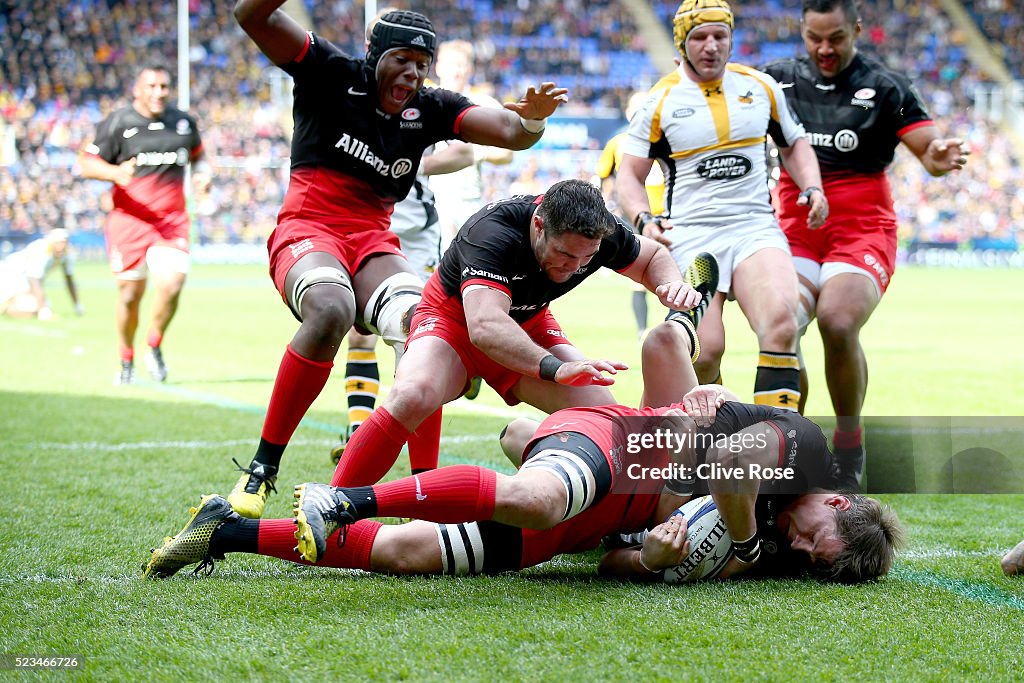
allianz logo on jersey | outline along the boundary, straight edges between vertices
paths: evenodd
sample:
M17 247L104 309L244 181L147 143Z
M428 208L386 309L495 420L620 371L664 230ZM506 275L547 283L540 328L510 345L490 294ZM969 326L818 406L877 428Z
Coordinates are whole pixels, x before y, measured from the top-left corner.
M169 165L185 166L188 162L189 157L188 150L182 147L175 151L159 152L140 152L135 158L136 167L149 167Z
M383 177L398 178L415 170L413 163L407 158L396 159L391 165L374 154L366 143L346 133L335 143L335 148L340 150L365 163Z
M859 137L855 131L848 129L843 129L834 134L812 132L808 134L808 139L812 146L819 147L830 147L842 152L850 152L856 149L859 145Z
M719 154L703 160L697 166L697 172L700 177L709 180L716 180L738 178L746 175L752 170L752 163L746 156L735 154Z

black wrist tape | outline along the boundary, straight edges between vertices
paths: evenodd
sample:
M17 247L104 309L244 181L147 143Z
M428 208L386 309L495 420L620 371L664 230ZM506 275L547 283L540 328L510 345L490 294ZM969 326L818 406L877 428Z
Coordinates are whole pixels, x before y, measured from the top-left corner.
M549 354L540 360L539 373L539 378L548 381L554 381L557 371L564 363L555 356Z

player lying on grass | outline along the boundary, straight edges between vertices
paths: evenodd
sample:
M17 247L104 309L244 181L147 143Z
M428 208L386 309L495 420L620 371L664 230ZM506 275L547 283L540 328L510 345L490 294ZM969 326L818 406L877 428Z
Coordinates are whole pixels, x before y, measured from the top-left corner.
M834 475L831 455L819 428L802 416L776 408L738 403L730 392L717 385L698 386L689 359L688 338L682 327L666 322L653 329L642 347L645 369L655 372L645 398L652 401L674 387L682 401L660 409L609 406L563 409L549 416L534 432L530 424L518 421L502 435L503 447L522 463L511 477L480 467L459 464L374 486L347 488L308 483L297 487L296 520L252 520L240 518L220 496L205 496L182 531L153 551L143 576L167 578L189 564L201 563L196 572L231 552L257 553L292 561L397 574L475 574L508 571L534 566L558 554L592 550L605 535L651 529L642 546L613 550L601 562L602 574L631 579L655 579L665 569L680 564L688 552L685 523L670 514L692 497L710 491L733 539L733 556L720 576L734 576L752 568L771 574L814 573L828 579L852 583L882 576L889 569L903 533L892 511L870 498L829 492ZM667 482L636 475L639 463L655 468L703 465L722 469L767 472L781 466L790 467L793 479L678 478ZM697 448L648 449L635 456L627 446L635 435L652 434L663 428ZM411 517L428 520L385 526L368 518L378 516ZM711 434L713 443L692 438Z

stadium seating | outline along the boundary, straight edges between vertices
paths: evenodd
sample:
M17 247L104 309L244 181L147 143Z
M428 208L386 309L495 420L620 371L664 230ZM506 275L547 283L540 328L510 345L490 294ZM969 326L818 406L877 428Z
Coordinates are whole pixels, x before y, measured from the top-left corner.
M33 234L48 227L69 227L76 233L101 234L106 184L80 180L75 172L75 156L102 116L124 102L137 64L152 62L174 65L175 4L162 0L72 0L15 0L0 5L0 235ZM938 182L928 182L917 162L900 154L892 173L904 242L1016 246L1024 199L1019 159L1011 143L996 129L971 116L974 89L985 78L967 59L961 34L933 1L880 0L862 3L865 30L860 49L878 55L916 80L942 130L968 138L977 151L965 171ZM209 196L197 198L195 223L198 242L262 242L272 228L286 182L288 160L287 83L236 26L227 0L191 3L191 109L201 122L205 145L217 162L216 181ZM549 79L571 88L573 100L563 112L576 116L620 111L633 88L650 86L659 75L645 52L645 42L624 4L616 0L417 0L402 4L429 14L442 31L442 38L472 39L478 50L476 82L492 84L497 99L517 98L527 84ZM754 65L800 52L799 0L763 0L739 5L734 60ZM514 165L492 170L491 193L495 196L526 188L542 188L566 174L565 154L518 153ZM1004 44L1007 65L1020 74L1022 11L1008 0L968 0L965 4L989 37ZM363 51L361 2L320 3L306 0L311 21L327 38L355 54ZM572 174L590 179L600 139L574 149L569 161ZM667 29L678 3L659 1L651 5Z

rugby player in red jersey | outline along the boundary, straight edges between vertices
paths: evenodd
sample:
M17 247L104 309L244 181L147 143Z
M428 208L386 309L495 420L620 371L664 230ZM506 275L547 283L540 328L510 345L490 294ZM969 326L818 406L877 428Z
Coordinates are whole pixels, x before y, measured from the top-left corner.
M190 223L186 208L184 183L186 166L192 163L195 185L202 191L209 187L210 177L196 121L190 115L166 104L170 94L170 73L164 66L146 65L138 73L132 89L132 103L111 113L100 123L94 140L87 144L79 160L83 177L113 182L112 209L107 217L105 232L109 262L118 285L116 324L119 338L121 367L113 382L120 385L134 383L134 339L139 324L140 306L149 277L153 277L155 292L147 338L148 351L144 359L150 374L158 381L166 381L167 373L161 346L166 331L175 314L189 268Z
M451 91L422 87L434 55L436 36L432 23L420 13L395 10L382 15L372 29L365 58L352 57L313 32L307 32L281 9L282 0L237 0L233 16L266 56L295 79L290 184L269 245L271 278L300 325L281 361L256 454L227 499L241 515L259 517L276 479L283 452L300 421L326 383L344 335L354 325L380 336L400 354L405 342L411 315L420 297L422 283L401 253L397 236L388 230L393 204L409 194L424 150L440 140L451 139L513 149L527 149L540 139L547 119L567 97L567 91L545 82L502 110L475 107L468 99ZM437 413L420 430L427 443L436 442L441 418Z
M143 573L148 578L166 578L194 562L209 568L228 552L258 553L296 562L316 562L320 565L390 573L464 575L512 571L539 564L558 554L588 551L598 546L605 535L651 529L642 542L607 552L599 568L606 575L637 580L659 580L664 569L680 564L687 553L686 525L671 514L693 496L710 492L733 539L733 557L722 573L727 577L751 570L766 575L790 575L811 572L834 581L859 582L886 574L902 535L895 515L870 497L829 492L833 476L831 457L820 429L801 415L771 406L739 404L731 393L717 385L696 386L687 331L670 321L655 327L644 343L644 361L651 364L649 395L674 395L682 399L669 407L634 409L619 405L563 409L551 415L525 440L513 445L505 433L503 446L518 470L513 476L470 465L451 466L379 485L344 489L313 483L297 487L297 520L251 520L240 518L220 496L205 496L181 532L153 551ZM629 436L665 426L676 434L699 433L715 437L715 445L694 439L692 448L679 449L682 461L731 467L790 468L791 481L756 479L739 482L712 479L643 480L633 474ZM681 459L665 449L652 449L646 462L656 468ZM400 525L382 525L367 518L380 515L428 519ZM722 445L726 442L750 444L741 448Z
M860 418L867 387L867 365L859 334L891 281L895 269L897 228L891 189L885 172L901 142L910 150L933 177L964 168L969 153L962 139L942 137L909 79L874 58L860 54L855 46L862 29L855 0L804 0L801 28L807 56L771 62L762 69L780 82L789 105L801 122L817 155L830 208L828 221L818 230L806 225L807 208L797 203L800 191L790 175L783 170L777 194L780 223L789 241L799 279L801 300L800 323L803 331L816 314L824 348L826 379L837 420L833 443L841 474L839 486L847 490L859 489L864 459ZM802 395L806 395L806 374L804 370Z

